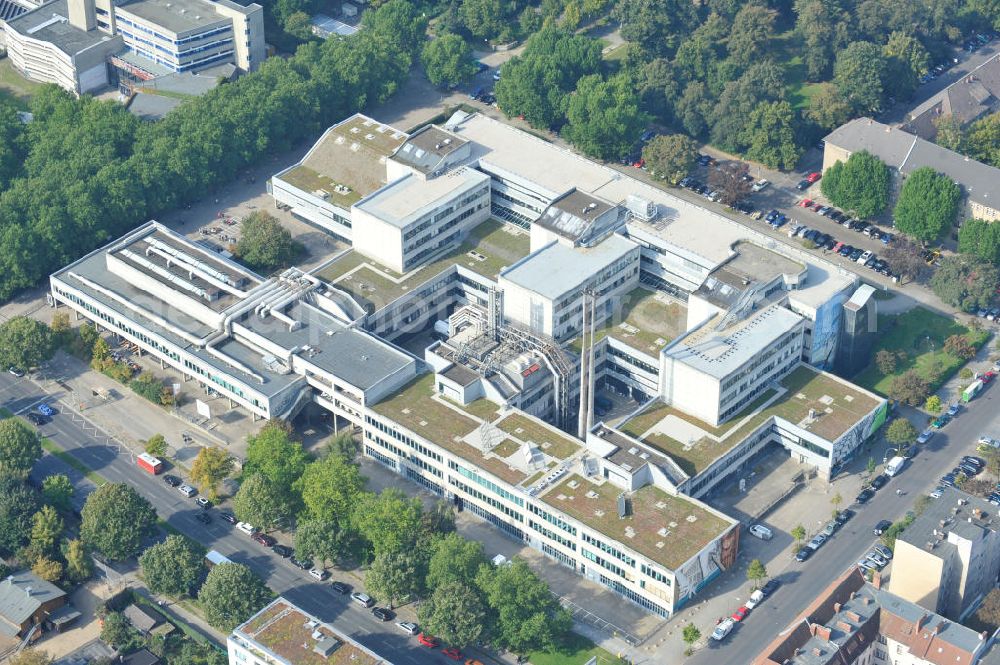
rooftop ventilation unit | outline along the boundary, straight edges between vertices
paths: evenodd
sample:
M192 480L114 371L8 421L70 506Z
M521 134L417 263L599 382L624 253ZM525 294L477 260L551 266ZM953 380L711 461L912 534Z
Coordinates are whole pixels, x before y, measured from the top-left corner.
M631 508L629 500L624 493L618 496L617 502L618 514L620 519L623 519L631 514Z

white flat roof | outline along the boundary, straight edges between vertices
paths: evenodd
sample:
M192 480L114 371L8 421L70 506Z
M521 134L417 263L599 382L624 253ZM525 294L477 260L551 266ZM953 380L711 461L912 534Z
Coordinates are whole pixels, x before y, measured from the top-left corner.
M475 184L489 182L489 176L473 169L463 167L438 177L426 180L414 175L407 175L380 188L359 202L354 207L397 227L401 228L436 208L444 201L452 198L459 192L469 189Z
M592 248L572 247L555 241L526 257L500 274L500 279L554 301L583 284L594 275L637 248L635 243L617 234L613 234Z

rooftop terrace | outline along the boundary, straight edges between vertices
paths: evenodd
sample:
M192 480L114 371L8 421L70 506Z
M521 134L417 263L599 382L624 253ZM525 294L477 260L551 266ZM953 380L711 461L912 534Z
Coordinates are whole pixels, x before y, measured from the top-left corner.
M802 364L777 384L782 390L768 389L736 417L716 428L661 402L657 402L619 426L620 430L671 456L686 473L694 476L738 444L771 417L778 417L833 442L878 406L878 399L848 383ZM815 411L815 418L809 419L810 409Z
M726 531L733 523L687 499L669 494L649 484L630 494L631 514L623 519L618 516L617 498L623 490L609 483L596 484L578 475L573 475L544 494L541 498L548 504L601 533L620 542L669 569L676 570Z
M484 427L483 420L494 421L499 407L485 399L478 400L465 407L434 393L434 373L427 373L417 378L386 399L372 407L376 412L513 485L519 485L531 476L561 460L571 457L582 449L582 443L552 427L517 412L501 415L500 420ZM544 456L530 463L524 451L524 443L534 443Z
M639 287L622 297L620 311L600 328L595 331L595 340L599 341L609 336L639 351L656 356L663 347L685 332L687 315L687 309L685 304L670 297L664 293ZM570 343L572 348L578 352L581 348L581 341L578 337Z
M379 665L387 662L365 649L349 641L326 624L310 625L315 619L281 598L236 629L237 636L244 636L256 642L292 665ZM315 648L332 648L325 657Z
M421 268L402 275L379 265L356 251L349 251L319 272L317 276L348 292L363 304L371 304L375 312L454 265L459 265L494 280L502 268L512 264L529 253L530 240L527 232L495 220L488 220L475 228L461 245Z

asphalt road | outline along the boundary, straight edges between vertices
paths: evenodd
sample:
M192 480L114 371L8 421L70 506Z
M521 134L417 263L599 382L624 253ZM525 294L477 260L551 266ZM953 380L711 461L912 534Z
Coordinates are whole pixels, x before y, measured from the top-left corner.
M44 400L58 411L51 421L39 428L41 433L106 480L131 484L152 503L161 518L174 528L208 548L216 550L236 562L246 564L265 581L271 589L393 662L399 664L450 663L438 650L432 651L418 645L415 639L404 634L391 622L380 622L348 596L340 596L330 590L329 583L317 583L302 571L220 519L215 509L210 510L214 520L208 526L198 522L194 516L201 510L195 503L164 483L161 477L151 476L135 465L132 455L127 449L121 449L99 429L73 411L64 402L56 401L29 378L18 379L4 372L0 377L0 405L17 414L27 413ZM76 505L81 507L85 497L94 487L92 483L57 457L46 454L33 470L32 477L37 481L49 474L67 473L77 486Z
M872 533L875 524L882 519L899 520L911 508L915 498L932 490L940 477L964 455L975 454L976 441L981 434L988 433L995 436L1000 429L1000 389L994 384L918 451L908 467L879 491L866 506L849 506L858 513L807 561L800 563L789 557L789 564L782 572L770 571L782 584L781 588L761 605L721 643L709 639L709 645L687 661L694 664L740 663L747 662L761 652L836 576L859 560L878 539ZM864 467L869 455L863 454L850 465L850 472L859 473ZM885 450L878 448L870 454L880 463ZM915 424L924 422L911 410L909 415ZM903 496L896 495L895 489L902 490ZM845 506L854 497L845 497Z

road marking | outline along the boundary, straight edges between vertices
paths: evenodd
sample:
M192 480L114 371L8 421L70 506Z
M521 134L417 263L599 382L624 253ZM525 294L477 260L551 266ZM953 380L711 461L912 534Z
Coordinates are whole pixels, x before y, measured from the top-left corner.
M18 416L32 409L38 405L42 403L47 401L48 397L49 396L45 396L26 406L15 412Z

